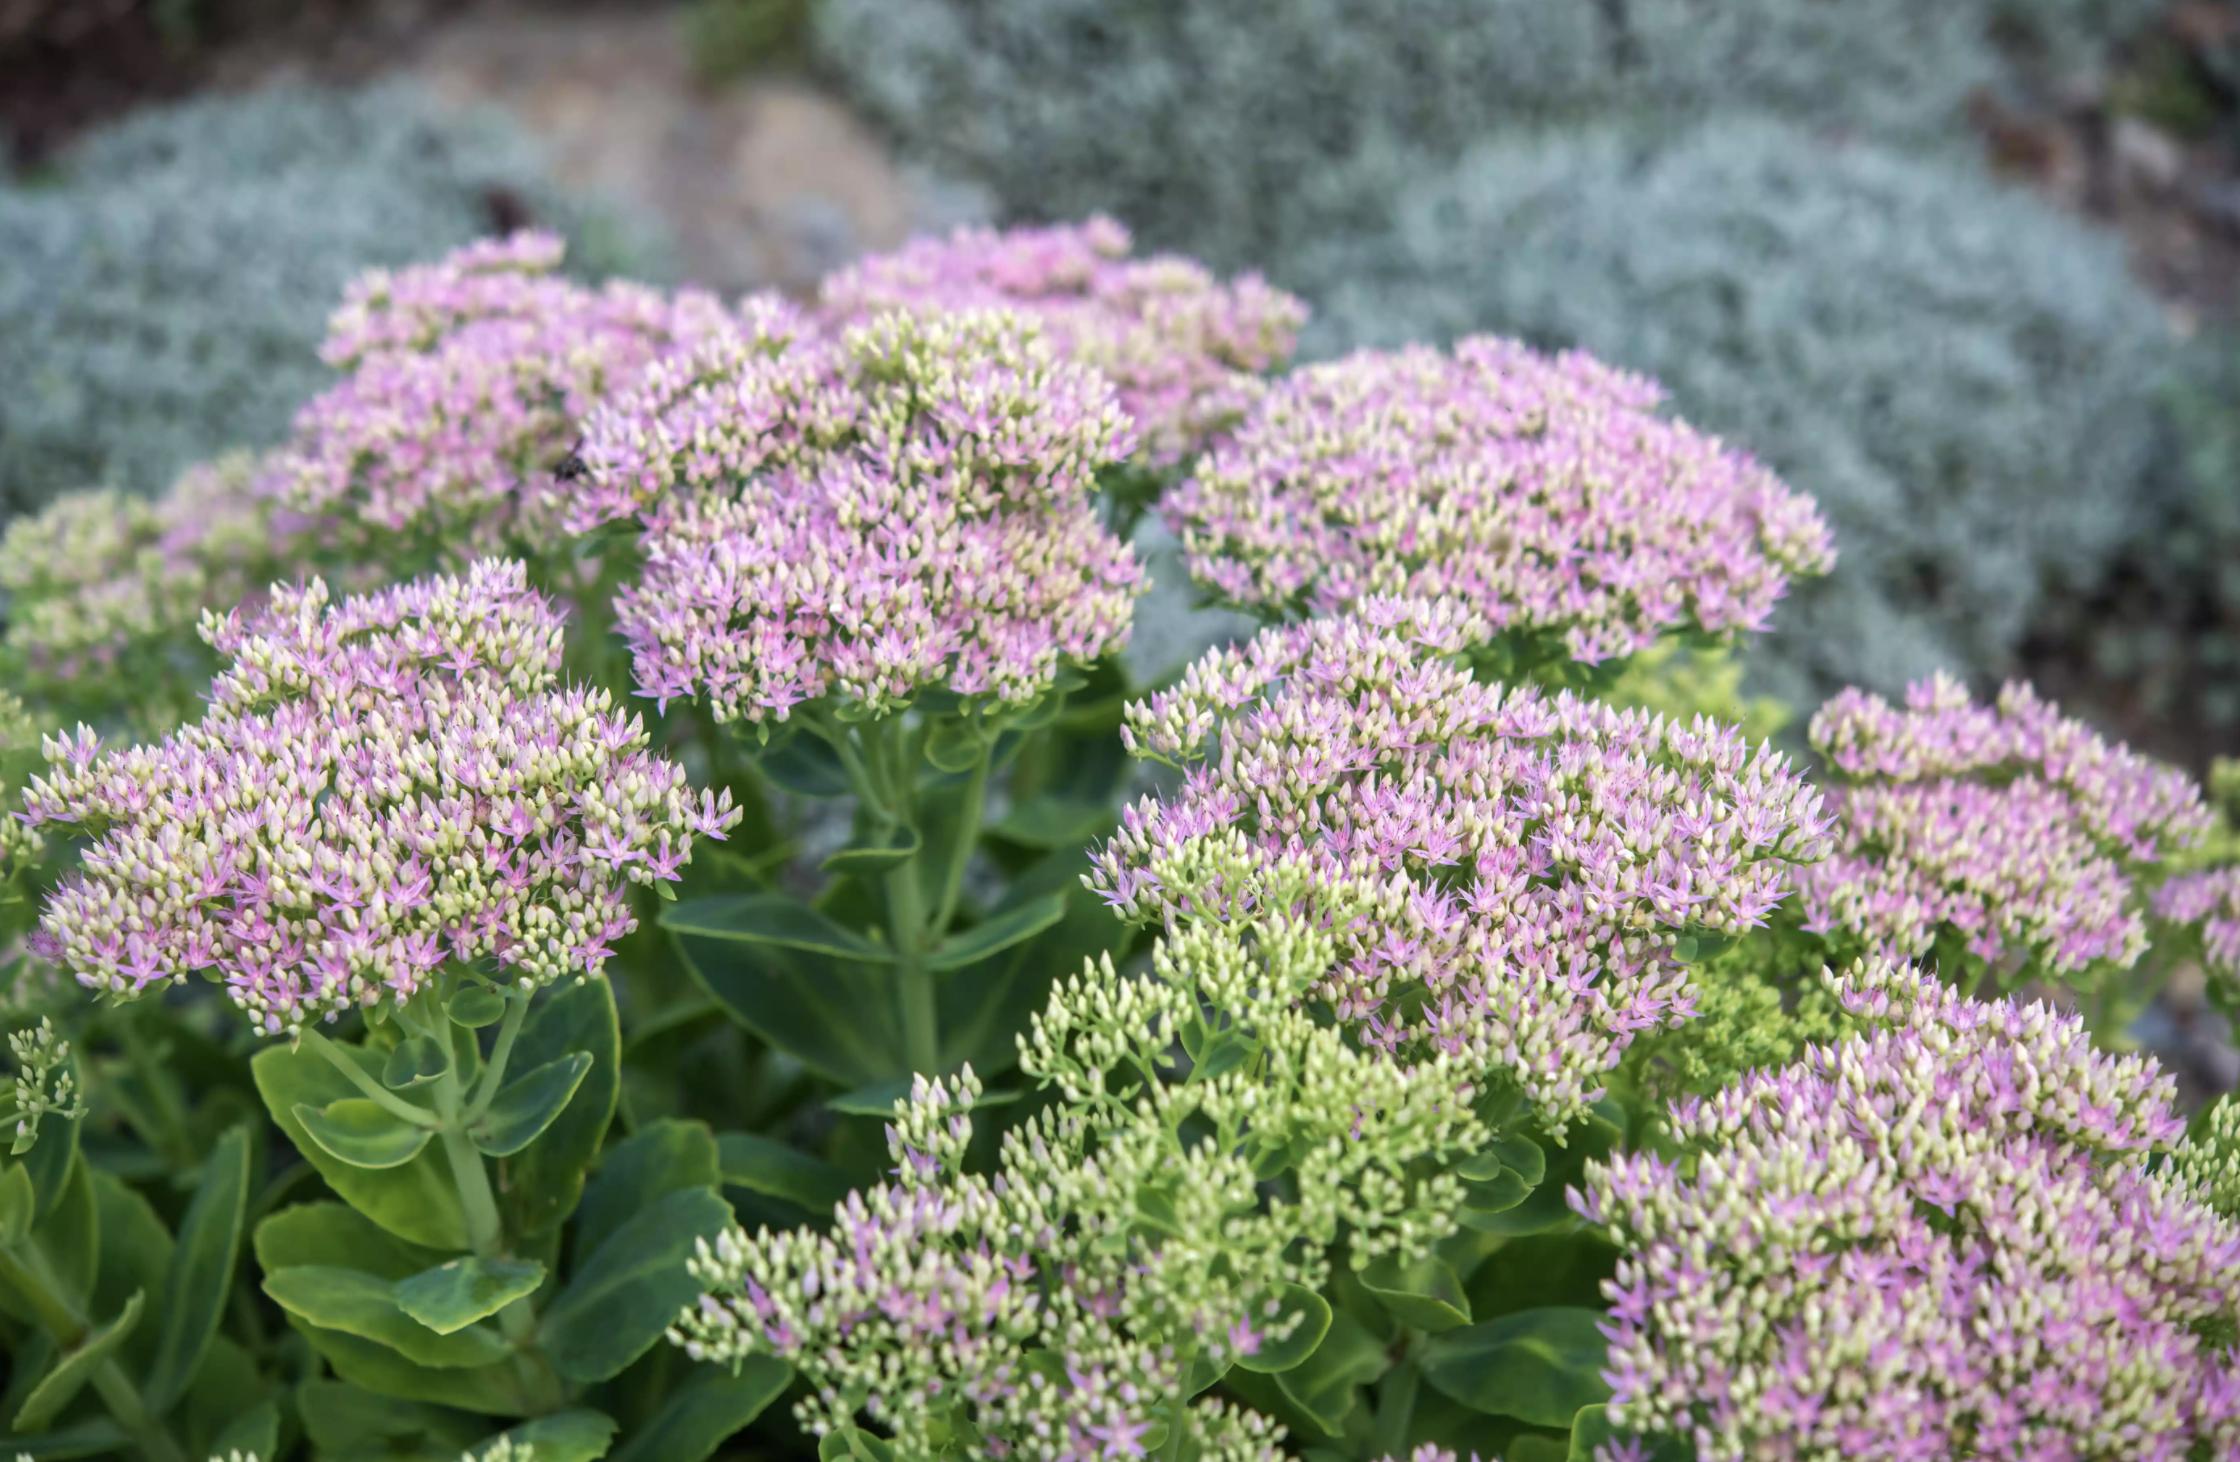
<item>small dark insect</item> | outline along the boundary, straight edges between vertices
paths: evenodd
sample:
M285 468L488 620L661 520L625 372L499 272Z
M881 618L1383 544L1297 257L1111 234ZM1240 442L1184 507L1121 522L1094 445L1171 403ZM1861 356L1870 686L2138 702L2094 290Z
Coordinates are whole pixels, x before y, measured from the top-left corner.
M578 481L588 474L588 465L581 456L582 441L579 437L577 442L552 470L557 481L568 482Z

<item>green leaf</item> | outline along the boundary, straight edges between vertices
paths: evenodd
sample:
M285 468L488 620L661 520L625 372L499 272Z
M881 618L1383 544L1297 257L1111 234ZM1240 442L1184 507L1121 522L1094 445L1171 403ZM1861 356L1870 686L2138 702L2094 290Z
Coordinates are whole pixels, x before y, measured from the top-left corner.
M830 744L811 734L797 734L763 751L754 761L757 771L774 785L794 795L817 799L830 799L848 796L852 788L844 765Z
M479 1325L440 1335L407 1313L401 1305L395 1283L361 1270L334 1266L297 1266L267 1272L262 1289L283 1309L315 1326L377 1342L419 1365L441 1370L492 1365L507 1359L511 1349L497 1330Z
M545 1278L545 1266L533 1261L509 1260L462 1255L392 1284L392 1291L400 1310L438 1335L450 1335L503 1310L510 1302L533 1294Z
M528 1414L549 1402L525 1382L519 1365L509 1364L461 1368L433 1368L419 1365L380 1343L339 1331L310 1326L291 1316L291 1321L338 1378L349 1383L351 1389L378 1396L387 1408L409 1401L488 1416L510 1417ZM404 1455L427 1462L456 1462L458 1447L443 1451L362 1449L350 1455L388 1459ZM334 1462L335 1453L319 1452L320 1462ZM482 1432L478 1425L467 1432L468 1440Z
M1443 1395L1484 1413L1514 1417L1537 1426L1567 1429L1580 1409L1608 1400L1609 1392L1599 1373L1605 1361L1606 1343L1600 1332L1601 1312L1581 1307L1550 1307L1522 1311L1431 1338L1419 1357L1426 1381Z
M828 856L821 865L827 872L877 874L905 862L918 854L921 845L917 830L906 825L898 825L888 829L862 833L848 845Z
M465 1448L487 1434L488 1423L475 1416L427 1404L401 1400L356 1386L326 1379L312 1379L298 1387L296 1405L317 1462L456 1462Z
M469 1029L479 1029L495 1024L504 1017L506 998L486 985L468 984L459 989L451 998L446 1008L449 1019L456 1025Z
M1272 1378L1280 1394L1329 1436L1341 1436L1346 1418L1359 1403L1360 1388L1380 1377L1391 1364L1385 1346L1363 1325L1348 1314L1336 1314L1327 1336L1301 1364Z
M976 963L1051 928L1066 914L1066 896L1055 893L1035 898L992 917L944 940L932 953L927 963L934 971L950 971Z
M113 1458L125 1455L130 1439L115 1423L104 1418L79 1422L67 1427L34 1435L10 1435L4 1441L13 1456L30 1458L35 1462L63 1462L67 1459L90 1458Z
M252 1245L260 1271L302 1266L338 1266L360 1269L392 1282L420 1273L450 1256L400 1238L352 1207L326 1199L289 1206L265 1217L254 1229Z
M577 1409L540 1417L515 1427L468 1450L464 1458L482 1459L503 1440L525 1450L533 1448L534 1462L594 1462L607 1454L617 1428L611 1417L588 1409Z
M824 1105L830 1110L846 1115L892 1118L898 1103L907 1099L912 1089L911 1079L896 1079L860 1087L826 1099ZM1018 1101L1023 1093L1014 1089L1003 1088L983 1091L967 1110L1005 1106Z
M399 1167L379 1170L358 1167L338 1158L313 1139L294 1114L297 1106L320 1108L353 1095L357 1089L315 1051L274 1044L259 1052L251 1064L256 1085L275 1121L339 1197L396 1236L444 1253L468 1248L466 1228L451 1174L436 1151L424 1150ZM337 1047L371 1077L376 1074L377 1057L356 1047Z
M144 1388L146 1402L160 1416L184 1394L215 1334L231 1290L242 1237L250 1165L249 1128L244 1125L230 1129L215 1143L178 1230L173 1256L161 1293L156 1349Z
M257 1459L277 1459L279 1455L279 1416L277 1404L269 1398L239 1415L216 1436L208 1450L213 1462L222 1462L236 1454Z
M382 1079L384 1086L392 1090L406 1090L433 1082L450 1069L452 1055L444 1045L425 1035L414 1035L406 1038L391 1050L383 1066Z
M1567 1456L1568 1462L1594 1462L1599 1448L1606 1444L1639 1441L1647 1444L1646 1462L1690 1462L1694 1455L1693 1450L1681 1439L1672 1437L1640 1438L1615 1426L1610 1419L1607 1404L1597 1404L1581 1408L1572 1421Z
M1080 848L1110 829L1117 819L1111 803L1056 793L1045 793L1019 802L988 829L992 835L1024 847L1047 850Z
M267 1376L249 1352L222 1334L214 1339L168 1421L188 1446L189 1456L222 1455L226 1447L256 1451L260 1457L278 1457L276 1442L261 1442L260 1419L277 1428L282 1383L277 1376Z
M852 1426L829 1430L820 1440L818 1450L819 1462L895 1462L896 1455L890 1443Z
M1521 1134L1513 1134L1497 1139L1488 1149L1507 1169L1517 1174L1528 1187L1537 1187L1546 1179L1547 1159L1545 1150L1536 1140Z
M693 1378L667 1396L658 1412L636 1428L613 1458L613 1462L705 1462L728 1438L754 1421L792 1382L791 1368L769 1356L756 1355L741 1361L737 1374L700 1367Z
M574 1096L594 1061L590 1053L578 1051L546 1063L505 1084L482 1115L470 1126L468 1134L477 1149L491 1157L509 1157L530 1146L558 1117Z
M0 1247L14 1246L27 1236L33 1223L36 1197L31 1177L21 1164L10 1164L0 1174Z
M612 986L605 980L589 980L553 992L531 1008L512 1055L518 1069L531 1070L576 1052L592 1059L572 1100L536 1141L517 1155L500 1160L497 1187L507 1233L520 1239L556 1231L576 1206L583 1191L586 1171L597 1155L618 1105L621 1071L621 1040Z
M1438 1258L1427 1255L1404 1265L1393 1255L1374 1261L1360 1275L1361 1284L1396 1318L1404 1324L1429 1332L1439 1332L1470 1323L1471 1305L1458 1276Z
M119 1314L84 1337L77 1345L64 1352L44 1378L35 1386L14 1417L12 1425L19 1432L41 1431L72 1401L101 1365L112 1357L136 1328L142 1311L143 1293L135 1290Z
M1119 921L1101 901L1082 894L1079 879L1088 866L1084 852L1078 846L1049 855L1013 879L1008 897L1016 902L1054 893L1067 895L1067 910L1060 921L1032 939L942 978L937 989L942 1069L953 1070L968 1062L986 1079L1008 1070L1018 1060L1017 1036L1028 1012L1041 1009L1053 980L1080 973L1085 961L1108 951L1116 961L1124 960L1137 931Z
M959 715L936 719L929 728L925 740L925 753L928 761L945 773L961 773L971 771L987 753L991 741L986 731L974 721Z
M598 1251L632 1216L668 1193L688 1189L714 1189L722 1179L716 1138L704 1123L679 1120L666 1120L649 1124L625 1140L610 1146L601 1156L598 1168L587 1184L570 1233L572 1251L579 1264Z
M79 1152L81 1118L48 1113L40 1122L37 1142L19 1158L21 1166L31 1181L33 1196L33 1224L45 1221L61 1201ZM66 1055L62 1069L70 1075L78 1092L87 1090L76 1066L76 1055Z
M819 1216L829 1212L854 1187L840 1170L818 1158L759 1134L725 1133L718 1136L722 1184L786 1201Z
M1291 1329L1280 1339L1266 1339L1253 1354L1238 1356L1235 1363L1239 1369L1261 1374L1278 1374L1301 1364L1319 1347L1332 1322L1332 1309L1319 1293L1296 1284L1287 1284L1278 1293L1279 1308L1275 1315L1264 1318L1256 1313L1252 1319L1257 1328L1273 1333L1288 1323Z
M661 913L660 924L681 935L777 946L867 963L892 963L893 952L835 923L813 907L780 893L712 895L681 901Z
M547 1309L540 1328L540 1344L562 1378L582 1384L606 1380L622 1371L660 1338L681 1310L698 1296L701 1287L685 1267L699 1240L712 1240L732 1222L731 1210L718 1194L704 1189L675 1191L637 1213L581 1264Z
M372 1171L399 1167L415 1158L428 1144L433 1134L430 1127L406 1122L366 1097L339 1098L322 1109L298 1103L292 1114L311 1140L333 1157L353 1167Z
M876 966L850 963L795 950L680 934L676 940L685 965L730 1019L823 1078L847 1086L886 1079L908 1066L894 1010L891 972Z

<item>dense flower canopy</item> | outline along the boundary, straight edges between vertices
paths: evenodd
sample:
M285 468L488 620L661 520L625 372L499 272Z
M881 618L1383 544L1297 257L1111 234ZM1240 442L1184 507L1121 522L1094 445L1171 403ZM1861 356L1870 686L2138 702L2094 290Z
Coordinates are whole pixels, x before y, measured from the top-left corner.
M219 981L262 1031L278 1034L353 1007L409 998L446 962L492 966L504 982L531 985L600 972L614 941L634 928L629 885L676 878L697 834L720 837L737 816L726 794L693 800L679 767L649 754L642 724L613 710L605 692L558 687L561 622L515 563L485 561L460 578L433 578L330 606L324 584L277 590L264 613L209 618L204 634L230 664L211 687L209 712L159 744L105 752L88 729L49 744L50 771L25 796L33 825L70 824L89 839L79 866L47 901L38 946L91 989L123 999L197 972Z
M831 338L794 335L783 317L767 314L661 363L590 423L574 520L581 526L638 515L644 571L615 601L642 695L705 698L719 720L783 721L796 705L831 697L884 714L929 687L1010 704L1035 700L1066 664L1095 660L1123 643L1143 575L1130 550L1101 525L1092 502L1097 469L1132 452L1134 436L1108 382L1060 356L1026 318L996 311L929 317L894 311Z
M1193 577L1226 599L1275 619L1340 610L1371 594L1453 595L1485 618L1493 632L1554 637L1572 658L1590 662L1630 654L1671 630L1761 630L1792 577L1825 573L1833 561L1828 530L1814 506L1748 457L1658 412L1658 387L1575 352L1547 356L1510 340L1473 336L1446 354L1423 346L1392 353L1364 352L1302 370L1275 386L1229 441L1210 452L1166 502Z
M1395 1052L1443 1051L1512 1075L1554 1121L1580 1113L1635 1033L1688 1019L1693 997L1676 942L1688 932L1736 934L1762 923L1784 893L1789 862L1818 856L1823 832L1818 796L1772 751L1753 751L1736 731L1702 719L1690 726L1568 695L1484 685L1442 655L1468 646L1484 625L1454 605L1371 601L1359 616L1276 629L1192 665L1175 688L1129 707L1125 736L1136 751L1193 764L1177 792L1128 810L1119 832L1094 858L1090 884L1126 917L1180 922L1239 917L1261 904L1308 900L1340 931L1342 950L1317 992L1368 1043Z
M2240 1448L2240 1368L2227 1327L2240 1287L2240 1228L2202 1204L2188 1182L2149 1170L2143 1159L2183 1134L2172 1082L2147 1058L2098 1053L2080 1021L2037 1004L1974 1002L1907 968L1858 966L1840 989L1852 1013L1884 1027L1811 1050L1793 1067L1754 1074L1709 1101L1676 1104L1670 1125L1690 1153L1676 1162L1646 1151L1591 1165L1573 1204L1592 1222L1608 1226L1625 1251L1608 1292L1612 1419L1629 1432L1680 1436L1707 1462L1763 1458L2179 1459Z
M690 291L669 295L628 282L590 289L556 274L564 246L555 235L528 232L467 247L434 264L400 271L375 271L354 283L331 323L323 355L348 375L299 411L292 440L272 463L270 489L304 512L330 519L352 540L399 535L434 545L449 558L519 546L540 551L562 547L568 536L554 474L563 468L581 422L600 401L632 382L655 357L724 329L730 316L714 297Z
M1037 317L1060 352L1099 371L1115 384L1123 410L1135 421L1141 455L1152 466L1166 467L1201 449L1244 416L1266 388L1261 377L1288 361L1306 316L1305 304L1251 273L1224 284L1194 260L1166 254L1134 259L1127 229L1101 216L1078 224L996 230L967 227L944 239L925 239L846 268L826 279L819 295L825 311L842 321L864 320L892 307L942 313L1004 307Z
M2203 837L2211 817L2198 785L2184 773L2106 741L2023 685L2009 684L1991 707L1975 704L1956 680L1942 676L1913 685L1902 707L1854 689L1831 699L1812 721L1811 740L1845 784L1833 796L1841 844L1833 857L1800 875L1803 924L1845 953L1869 952L1902 959L1926 956L1948 930L1968 955L2010 976L2023 971L2073 977L2091 969L2132 966L2145 950L2147 900L2140 875Z

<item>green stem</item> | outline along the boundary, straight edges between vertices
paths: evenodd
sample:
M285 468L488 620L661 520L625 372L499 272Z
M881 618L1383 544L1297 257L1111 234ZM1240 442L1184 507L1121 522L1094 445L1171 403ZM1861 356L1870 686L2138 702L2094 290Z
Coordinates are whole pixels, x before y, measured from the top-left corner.
M121 1428L133 1439L139 1455L153 1462L187 1462L186 1454L150 1409L130 1377L112 1359L101 1362L91 1376L91 1384ZM66 1351L82 1343L90 1328L86 1319L58 1289L38 1256L0 1247L0 1278L23 1297L55 1340Z
M463 1125L470 1125L485 1113L501 1086L505 1072L531 1000L530 993L523 991L510 991L505 995L506 1007L489 1061L468 1100L463 1115Z
M961 894L969 856L977 840L984 815L986 793L992 765L994 747L992 741L984 744L979 758L971 774L956 827L943 890L929 929L930 937L937 939L947 932Z
M1400 1359L1378 1384L1375 1411L1376 1442L1372 1450L1397 1458L1405 1452L1409 1424L1412 1420L1420 1385L1421 1371L1411 1362L1417 1333L1407 1329L1402 1336Z
M917 863L913 858L889 870L885 877L891 931L896 948L896 977L906 1056L913 1072L931 1076L938 1071L937 1015L931 977L925 966L927 926Z
M502 1220L483 1160L468 1135L463 1088L454 1069L447 1068L432 1087L439 1123L438 1136L449 1167L467 1231L469 1246L477 1256L487 1259L504 1257L505 1243ZM517 1352L531 1386L548 1409L555 1409L566 1400L560 1382L535 1347L536 1318L528 1296L510 1301L499 1313L500 1329Z
M426 1109L401 1098L378 1083L342 1050L313 1028L305 1027L300 1041L323 1056L363 1094L392 1115L416 1126L429 1127L434 1125L434 1120Z
M1195 1364L1194 1356L1182 1369L1182 1380L1170 1399L1168 1433L1161 1451L1162 1462L1179 1462L1184 1454L1184 1445L1187 1434L1186 1420L1189 1403L1187 1393L1188 1381Z

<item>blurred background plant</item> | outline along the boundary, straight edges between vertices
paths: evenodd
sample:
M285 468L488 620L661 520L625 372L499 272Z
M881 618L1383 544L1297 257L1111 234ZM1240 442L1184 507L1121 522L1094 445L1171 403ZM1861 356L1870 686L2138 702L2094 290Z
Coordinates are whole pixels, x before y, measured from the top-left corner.
M0 331L11 343L0 363L0 499L20 510L71 488L101 484L152 493L186 467L233 447L268 445L284 431L296 407L330 377L315 356L326 315L344 282L366 266L394 265L533 220L571 232L593 273L630 257L623 228L559 193L520 131L499 114L444 114L418 89L401 84L338 92L286 86L247 97L199 99L146 112L91 133L58 155L40 179L0 186Z

